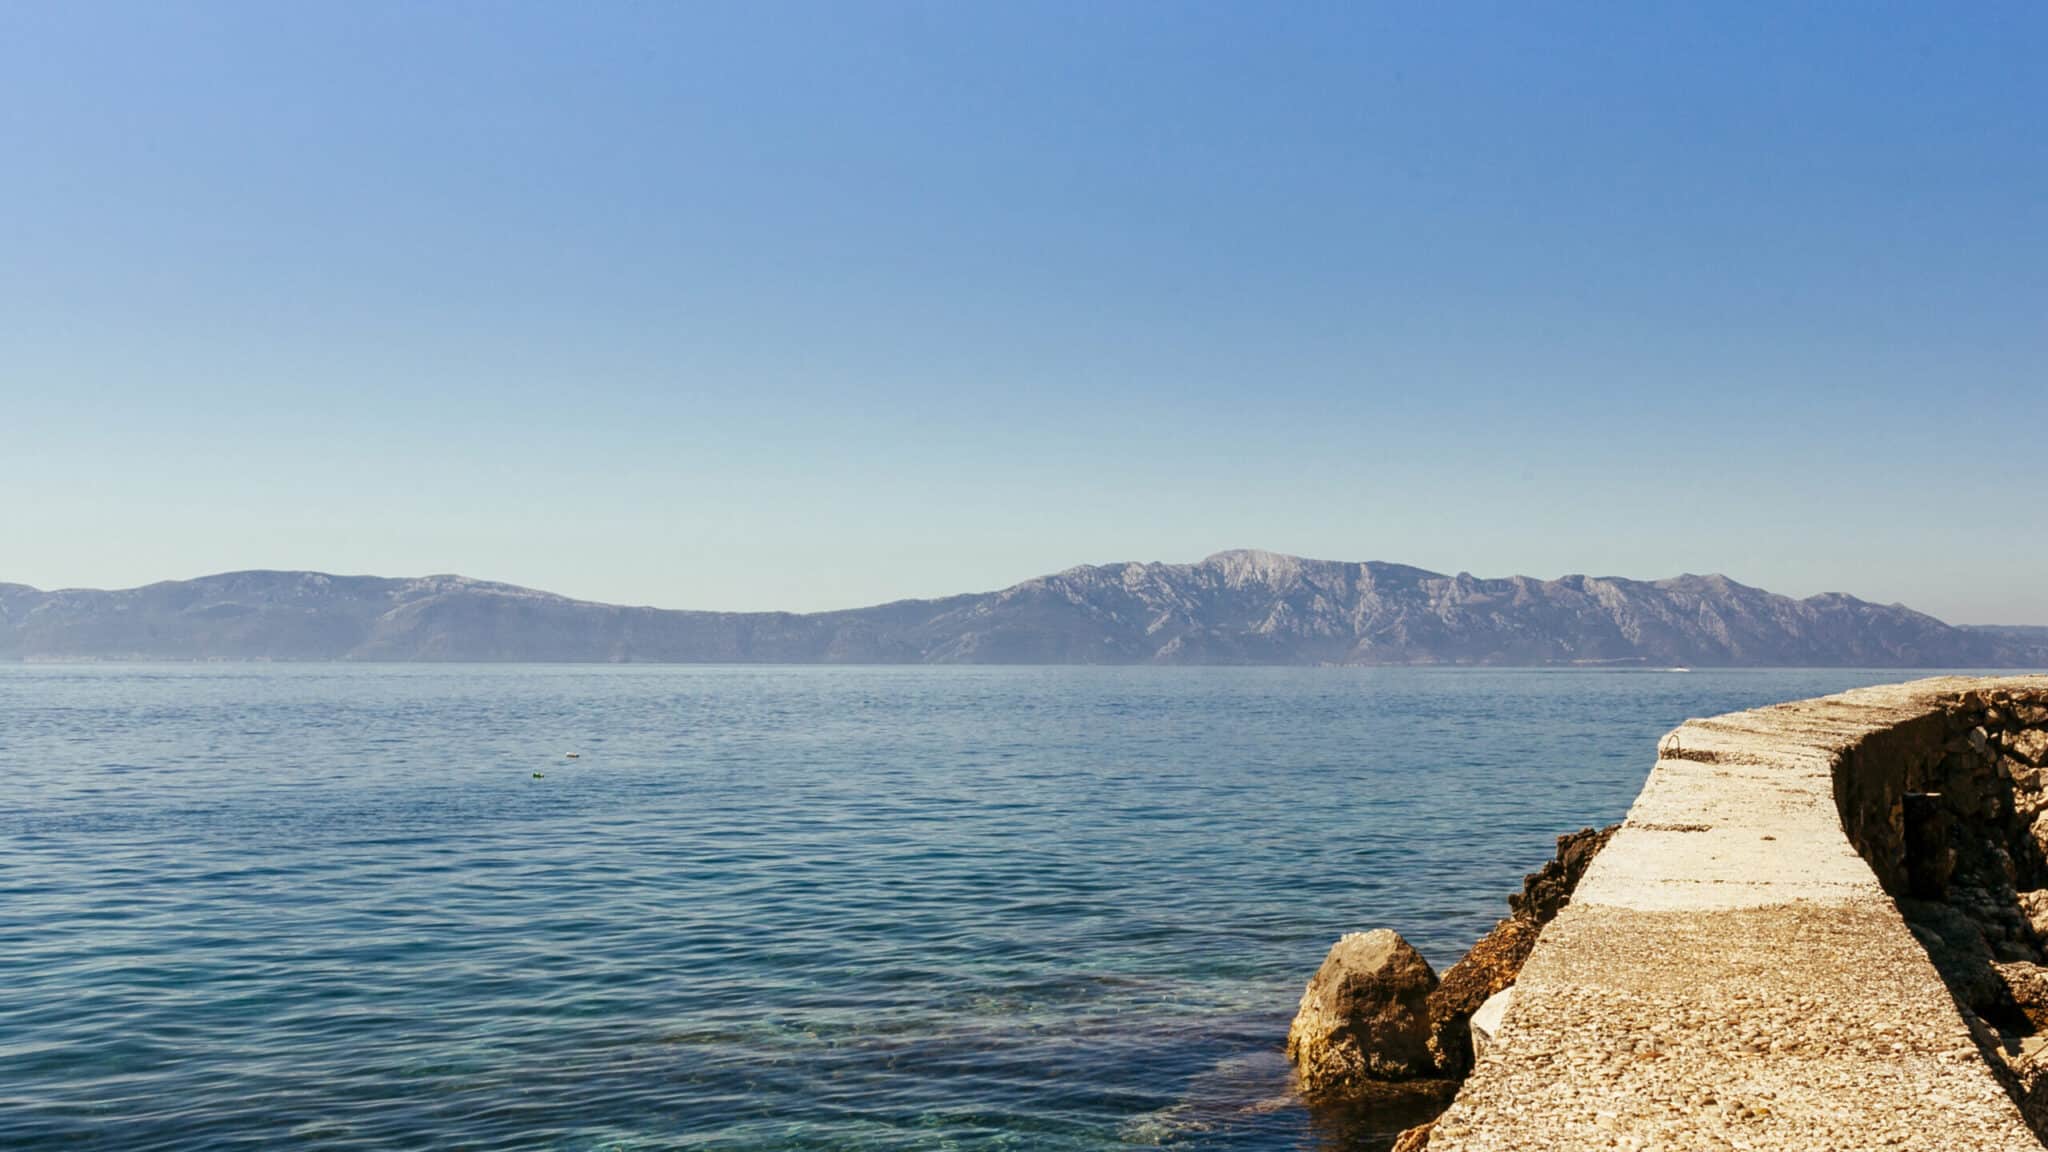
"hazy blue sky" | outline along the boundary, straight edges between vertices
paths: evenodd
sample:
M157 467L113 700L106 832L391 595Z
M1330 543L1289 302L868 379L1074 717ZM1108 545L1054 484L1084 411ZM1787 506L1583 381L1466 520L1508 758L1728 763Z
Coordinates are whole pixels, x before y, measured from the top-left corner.
M478 575L609 600L714 608L815 608L987 588L1082 562L1194 558L1233 545L1496 574L1720 572L1795 595L1838 589L1967 621L2048 621L2048 5L1733 4L964 4L0 5L0 581L113 587L245 566Z

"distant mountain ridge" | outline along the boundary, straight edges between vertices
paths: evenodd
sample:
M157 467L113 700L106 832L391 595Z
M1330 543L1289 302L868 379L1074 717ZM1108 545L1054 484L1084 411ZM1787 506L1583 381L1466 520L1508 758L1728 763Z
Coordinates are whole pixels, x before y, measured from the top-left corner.
M682 611L603 604L449 574L411 579L263 571L237 572L116 591L57 590L0 583L0 660L181 660L1105 664L1404 664L1965 667L2048 667L2048 629L1951 626L1922 613L1833 593L1795 600L1714 575L1647 581L1573 575L1551 580L1449 576L1399 564L1324 561L1243 549L1188 564L1134 563L1078 567L992 592L811 614Z

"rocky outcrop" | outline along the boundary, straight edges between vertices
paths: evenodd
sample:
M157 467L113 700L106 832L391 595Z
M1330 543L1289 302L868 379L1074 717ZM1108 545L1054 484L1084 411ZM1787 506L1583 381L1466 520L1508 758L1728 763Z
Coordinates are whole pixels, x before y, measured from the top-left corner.
M1524 879L1522 890L1509 896L1511 915L1500 921L1439 981L1422 957L1390 930L1347 935L1332 949L1306 991L1288 1039L1287 1054L1296 1066L1302 1090L1314 1099L1341 1096L1357 1107L1375 1107L1390 1089L1407 1088L1400 1105L1432 1116L1450 1103L1457 1084L1472 1067L1476 1049L1499 1032L1510 1003L1510 989L1545 924L1565 906L1593 858L1615 833L1619 825L1560 835L1554 857ZM1422 1152L1428 1145L1434 1119L1401 1132L1391 1152Z
M1434 1069L1429 1050L1428 998L1439 980L1425 959L1395 931L1380 929L1346 935L1333 946L1305 990L1287 1040L1287 1056L1296 1066L1302 1091L1311 1094L1341 1093L1361 1089L1369 1083L1429 1078Z
M1536 872L1524 878L1523 892L1509 895L1510 908L1514 915L1534 919L1538 924L1547 923L1566 904L1594 857L1608 842L1620 826L1611 825L1602 829L1587 828L1558 837L1555 857Z
M1430 1045L1432 1058L1446 1076L1461 1077L1469 1070L1473 1056L1468 1024L1471 1017L1491 996L1512 985L1542 928L1532 917L1512 916L1500 921L1468 951L1467 955L1449 969L1430 1002Z
M1468 1021L1490 998L1512 985L1544 926L1564 907L1592 859L1614 834L1619 824L1602 829L1585 829L1558 837L1554 859L1525 877L1522 892L1508 896L1512 915L1500 921L1470 949L1466 956L1445 973L1429 1002L1431 1055L1440 1076L1460 1078L1469 1070L1474 1054Z
M1837 779L1843 817L1950 991L1986 1059L2036 1132L2048 1134L2048 921L2048 710L2048 693L1996 689L1958 693L1920 723L1887 733L1846 759Z

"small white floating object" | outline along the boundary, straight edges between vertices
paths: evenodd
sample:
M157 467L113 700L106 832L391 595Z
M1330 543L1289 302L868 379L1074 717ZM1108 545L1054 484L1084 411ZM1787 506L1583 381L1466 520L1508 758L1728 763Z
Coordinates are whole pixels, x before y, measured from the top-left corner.
M565 753L565 758L570 759L576 759L580 758L580 753L572 751Z

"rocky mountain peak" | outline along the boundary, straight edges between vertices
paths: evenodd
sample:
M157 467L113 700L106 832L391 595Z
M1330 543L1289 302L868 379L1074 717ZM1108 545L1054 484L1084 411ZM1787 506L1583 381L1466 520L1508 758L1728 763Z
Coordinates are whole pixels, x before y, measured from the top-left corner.
M1297 556L1255 549L1234 549L1216 553L1204 558L1196 567L1213 570L1221 575L1227 585L1235 587L1250 584L1285 585L1299 582L1307 566L1317 563Z

